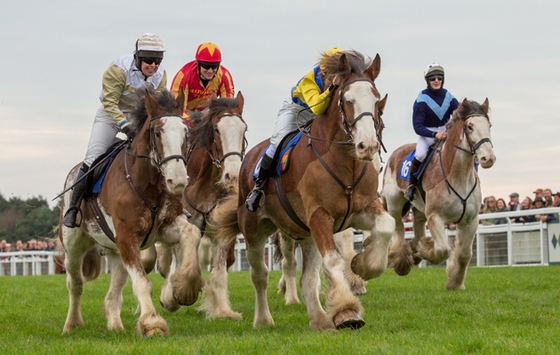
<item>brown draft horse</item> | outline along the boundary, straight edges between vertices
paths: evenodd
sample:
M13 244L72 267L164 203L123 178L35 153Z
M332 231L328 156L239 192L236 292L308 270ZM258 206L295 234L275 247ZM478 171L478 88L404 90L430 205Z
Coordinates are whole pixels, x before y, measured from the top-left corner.
M263 254L266 241L277 229L299 241L303 252L302 295L307 306L311 328L322 330L347 327L358 328L365 324L361 317L362 307L345 278L345 261L337 249L332 233L352 227L372 231L372 241L365 250L352 259L352 270L366 280L381 275L387 267L389 242L394 230L394 221L383 208L377 194L378 174L371 162L380 145L378 140L379 114L377 108L380 97L374 82L380 71L380 55L368 64L362 55L354 51L348 51L341 55L331 57L326 69L327 81L336 76L340 87L335 93L326 112L315 119L308 132L294 149L289 170L280 177L273 177L265 189L266 198L260 209L250 213L245 206L245 198L254 186L252 173L269 140L260 143L248 153L241 167L238 195L227 199L216 208L212 216L217 226L218 238L229 246L240 231L244 235L247 246L247 257L251 267L251 277L256 293L256 307L253 325L257 327L270 325L274 323L268 307L266 292L268 281L268 270L264 262ZM282 208L276 186L283 185L286 197L299 219L296 223ZM319 299L321 263L328 285L326 300L327 312L323 309Z
M271 238L276 248L274 263L281 262L282 276L278 284L278 294L284 295L285 305L296 304L300 304L296 285L297 261L295 257L295 253L297 245L297 241L287 236L283 235L281 231L277 231ZM368 283L351 271L351 263L356 253L354 246L354 232L352 227L341 232L333 234L338 249L347 263L346 278L350 285L352 292L356 295L363 295L367 293L366 287ZM379 140L382 141L382 132L385 126L382 118L382 114L387 100L387 94L385 97L378 102L378 108L380 123L378 131ZM372 162L379 174L382 169L381 148L379 154L375 154ZM364 242L370 236L368 231L362 233Z
M179 244L183 262L181 274L185 277L176 280L182 284L174 287L176 299L185 304L193 303L201 289L195 286L201 284L200 269L188 264L188 260L194 260L196 265L196 250L192 251L187 247L201 237L198 229L189 223L182 211L181 195L189 181L184 158L187 149L186 140L187 127L181 118L184 96L180 95L176 100L168 90L160 93L147 92L144 98L138 100L138 105L131 118L131 128L136 132L135 139L116 156L106 175L101 192L96 198L99 209L107 223L107 227L114 236L111 240L102 229L89 203L82 203L83 217L79 228L67 228L62 223L62 218L71 198L68 193L64 196L59 227L59 236L66 254L65 262L70 305L63 331L67 332L83 324L80 304L84 283L99 276L85 271L99 269L99 248L105 247L111 270L111 283L104 302L108 330L124 330L120 315L122 304L122 291L129 275L132 280L132 288L139 305L138 328L143 335L168 334L168 328L164 319L157 313L152 301L152 287L140 260L140 248L152 246L156 241L169 244ZM73 168L67 177L65 187L70 186L74 181L81 163Z
M408 243L404 238L404 228L401 217L403 211L408 211L409 205L403 196L409 182L397 177L402 161L415 148L415 144L408 144L400 147L390 156L385 173L382 195L386 203L388 212L393 216L396 222L395 236L390 248L390 261L396 273L400 275L408 275L412 266L424 259L436 265L448 259L451 251L445 233L445 224L455 223L457 232L454 245L453 257L447 267L448 279L446 289L464 289L464 281L468 265L472 256L472 244L478 225L478 213L481 202L481 195L479 179L475 166L475 156L483 168L491 168L496 160L491 142L488 98L482 105L464 99L447 124L447 140L439 144L424 171L422 179L422 187L425 192L425 201L417 190L412 204L414 216L414 238ZM426 238L426 222L433 238Z
M187 160L190 182L183 194L183 206L191 215L189 221L200 229L205 238L211 238L215 232L208 220L210 214L219 201L227 195L232 184L237 183L240 167L245 154L246 144L245 134L248 128L242 117L244 102L244 96L239 92L236 98L215 98L210 101L208 107L205 111L192 113L191 118L193 123L189 131ZM174 268L173 257L177 256L169 247L162 245L161 256L158 260L158 271L169 280L174 277ZM166 282L161 291L160 301L165 309L172 312L178 310L181 306L174 297L172 286L178 282ZM215 317L240 319L241 315L231 309L228 302L221 302L222 306L210 309L202 308L210 319ZM214 278L224 276L219 274L225 270L213 267L210 278L210 284L214 284ZM202 248L197 245L190 246L196 250ZM223 288L225 293L227 301L227 289Z

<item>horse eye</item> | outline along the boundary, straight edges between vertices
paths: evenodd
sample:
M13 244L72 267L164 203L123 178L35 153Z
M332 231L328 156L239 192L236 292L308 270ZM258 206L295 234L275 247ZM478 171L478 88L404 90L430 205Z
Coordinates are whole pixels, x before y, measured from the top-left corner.
M472 132L473 130L473 126L469 124L468 127L467 125L468 130Z

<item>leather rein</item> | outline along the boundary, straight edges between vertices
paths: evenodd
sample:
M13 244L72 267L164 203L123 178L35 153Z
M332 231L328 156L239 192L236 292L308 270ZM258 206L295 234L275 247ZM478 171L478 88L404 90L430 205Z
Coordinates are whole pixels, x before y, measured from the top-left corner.
M205 147L206 152L210 158L211 164L219 170L223 169L222 168L222 164L228 156L239 156L242 162L243 161L248 143L248 142L244 133L243 138L243 146L241 152L231 152L225 153L220 158L217 145L215 138L214 138L212 146L212 151ZM186 193L183 193L185 200L192 209L204 216L203 225L201 229L203 235L207 222L206 221L210 214L217 205L218 201L213 204L208 211L204 211L197 207L195 205L188 197ZM245 122L240 114L226 113L228 114L223 114L217 117L217 120L227 116L231 116L240 118L242 122ZM186 157L186 161L188 161L193 151L195 146L194 145L189 148ZM215 131L219 136L220 132Z
M475 144L472 143L469 137L468 133L466 129L466 120L471 117L476 116L483 116L489 120L488 114L480 113L473 113L468 115L464 118L465 122L463 125L463 136L466 137L466 140L469 146L469 150L463 148L458 145L451 143L446 140L444 144L449 144L457 149L472 155L472 156L476 155L476 151L481 145L485 143L490 143L492 147L493 145L491 141L488 137L483 138ZM448 193L451 194L451 191L459 198L462 204L463 208L462 213L458 220L453 224L458 224L462 219L466 211L466 205L467 201L472 194L476 188L478 184L478 180L475 175L475 182L472 188L466 197L464 198L455 190L449 181L445 173L442 158L441 149L438 150L441 170L448 190Z
M182 160L186 166L188 160L182 155L172 155L162 158L156 148L155 142L154 133L151 127L152 122L163 117L176 117L183 118L179 115L164 114L151 117L150 120L150 144L151 152L155 152L155 158L152 153L151 155L136 154L129 152L130 144L125 145L124 165L126 174L125 176L135 194L147 205L151 213L151 225L149 230L144 238L140 248L144 247L147 242L155 224L158 208L159 203L160 205L162 194L154 205L135 188L131 175L130 176L127 160L127 156L148 159L152 161L161 175L162 171L162 166L167 162L174 159L177 161Z
M302 133L308 137L308 144L312 149L315 155L324 168L343 189L347 198L347 208L345 216L336 233L340 232L344 226L350 213L352 198L354 190L365 174L369 164L365 162L364 167L355 181L350 185L345 184L334 172L322 158L313 144L313 140L325 141L336 144L345 145L351 145L355 143L351 131L354 125L361 119L368 116L373 119L377 137L382 147L385 148L380 138L379 133L380 121L379 117L383 112L377 108L378 120L375 120L375 115L371 112L363 112L352 121L349 121L344 111L342 103L343 91L346 86L359 81L370 82L374 87L374 83L371 80L363 78L359 78L342 84L339 90L339 98L337 103L342 122L342 127L349 139L347 142L332 141L317 137L311 136L308 128L299 128ZM281 181L276 183L277 189L281 189L282 194L278 194L278 198L284 209L294 222L304 230L309 231L309 229L301 219L296 214L284 193L281 185ZM278 180L282 180L280 176Z

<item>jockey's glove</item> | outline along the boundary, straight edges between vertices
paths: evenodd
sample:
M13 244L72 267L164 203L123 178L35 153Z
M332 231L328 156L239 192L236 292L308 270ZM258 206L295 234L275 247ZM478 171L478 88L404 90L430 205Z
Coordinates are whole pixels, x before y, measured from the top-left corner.
M122 128L123 133L125 133L129 141L132 141L134 137L134 133L128 126L124 126L126 127Z

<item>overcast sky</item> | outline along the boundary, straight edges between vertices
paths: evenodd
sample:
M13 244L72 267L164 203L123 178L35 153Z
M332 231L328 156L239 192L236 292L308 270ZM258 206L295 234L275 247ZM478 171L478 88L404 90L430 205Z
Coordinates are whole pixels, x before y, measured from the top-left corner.
M506 198L513 191L527 197L538 187L560 191L560 139L560 20L560 2L556 0L527 2L514 0L474 1L382 1L368 0L192 1L188 0L134 1L97 0L93 1L69 1L20 0L2 2L0 14L1 51L0 68L0 193L7 199L14 197L25 199L40 195L50 201L60 192L68 170L84 158L93 118L98 107L102 73L115 58L132 52L137 38L147 31L160 35L167 50L163 63L168 75L168 84L183 64L193 59L197 44L208 41L216 42L223 52L223 64L232 73L236 89L245 95L244 117L249 127L247 137L251 147L271 135L277 112L293 84L317 62L320 52L334 46L357 50L373 58L378 52L382 60L381 73L376 82L381 94L389 93L385 114L384 142L390 154L397 146L417 140L411 125L412 105L419 91L425 88L423 72L428 63L437 62L446 69L445 86L460 100L467 98L482 103L488 97L491 106L492 136L497 162L491 169L480 171L483 194Z

